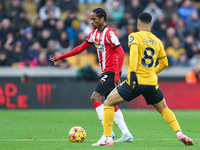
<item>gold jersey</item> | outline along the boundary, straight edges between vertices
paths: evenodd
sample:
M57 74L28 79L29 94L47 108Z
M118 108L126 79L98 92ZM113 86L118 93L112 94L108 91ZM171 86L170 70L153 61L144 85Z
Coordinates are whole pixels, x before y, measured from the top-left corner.
M137 85L135 84L144 85L157 85L158 83L157 79L158 80L157 76L155 72L155 66L157 59L166 57L166 55L162 42L155 35L148 31L138 31L140 32L131 33L128 38L128 45L130 50L129 67L127 76L127 80L126 82L130 85Z

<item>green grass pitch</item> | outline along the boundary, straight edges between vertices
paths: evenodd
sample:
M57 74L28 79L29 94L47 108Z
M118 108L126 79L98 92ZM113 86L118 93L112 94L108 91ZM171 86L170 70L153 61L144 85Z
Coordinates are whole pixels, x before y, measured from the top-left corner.
M130 131L134 137L134 141L131 143L115 143L113 147L92 147L91 145L97 141L102 135L103 129L94 109L63 109L59 110L55 109L40 109L32 110L0 110L0 150L103 150L101 149L110 150L200 150L200 110L173 110L176 116L184 133L194 140L194 146L186 146L182 143L178 141L174 132L159 113L155 110L144 110L122 109L125 120ZM72 126L82 126L86 131L87 136L85 141L82 143L73 143L68 140L68 132ZM116 125L113 126L116 135L116 139L121 137L121 132Z

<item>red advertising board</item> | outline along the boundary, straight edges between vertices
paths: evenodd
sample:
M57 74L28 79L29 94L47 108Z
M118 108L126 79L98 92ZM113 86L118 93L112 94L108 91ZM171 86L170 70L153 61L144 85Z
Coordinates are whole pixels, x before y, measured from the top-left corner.
M76 79L56 78L33 78L32 82L28 83L23 83L17 78L0 78L0 109L17 109L40 108L93 108L92 102L90 101L90 97L95 86L96 86L96 82L78 81ZM166 99L169 108L174 109L200 109L200 84L187 84L184 82L171 82L173 81L163 82L158 83ZM147 105L143 97L140 96L128 103L124 103L120 104L120 108L148 109L153 107Z

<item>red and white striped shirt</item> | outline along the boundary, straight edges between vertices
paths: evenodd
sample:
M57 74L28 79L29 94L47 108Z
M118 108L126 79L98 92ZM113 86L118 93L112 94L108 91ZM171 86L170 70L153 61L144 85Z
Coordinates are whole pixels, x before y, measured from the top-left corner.
M58 58L60 60L68 57L73 56L80 53L90 46L91 44L95 44L95 45L97 49L97 54L99 59L99 63L102 73L109 71L115 72L115 81L120 80L119 78L119 74L122 70L123 61L124 59L124 55L125 55L118 39L115 32L114 33L113 29L108 26L105 26L105 27L101 32L96 29L95 29L91 32L86 40L80 45L76 47L72 50L60 56L55 56L54 59ZM117 56L118 53L118 58Z
M112 28L108 26L104 26L106 27L101 31L98 31L98 29L94 29L89 35L86 40L86 42L91 44L95 44L96 50L97 48L97 53L99 61L99 63L102 73L107 72L105 71L110 71L114 72L116 71L117 63L117 53L114 49L121 45L118 39L116 34Z

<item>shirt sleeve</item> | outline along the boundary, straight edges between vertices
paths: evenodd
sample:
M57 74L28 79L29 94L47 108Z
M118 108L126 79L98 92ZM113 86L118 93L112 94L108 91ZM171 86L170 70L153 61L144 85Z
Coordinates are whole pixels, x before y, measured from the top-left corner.
M131 33L128 38L128 47L130 48L131 45L134 44L138 46L138 44L137 35L133 33Z
M120 46L120 43L118 38L115 32L111 30L112 31L107 31L106 34L106 39L114 49Z
M164 49L164 47L161 41L159 41L160 49L160 51L158 55L158 59L165 57L166 57L166 53Z
M54 57L54 58L58 58L59 60L63 60L62 59L76 55L80 53L90 46L91 44L88 43L84 41L82 44L76 47L72 50L71 51L59 56Z
M130 51L129 62L129 69L131 72L135 72L137 68L138 60L138 45L134 44L133 43L130 47Z
M125 54L121 46L117 47L116 49L113 49L117 52L118 56L118 60L117 63L118 61L115 73L115 76L114 80L117 81L115 80L120 80L119 74L122 70L122 67L124 59Z
M164 47L161 41L159 41L160 49L160 51L158 55L158 61L159 63L154 70L155 70L155 74L158 74L167 67L168 67L168 60L166 56L166 51L165 53Z
M93 39L94 31L96 30L93 30L88 36L86 40L85 41L90 44L93 44L94 43Z
M154 68L155 74L158 74L167 67L168 67L168 61L167 57L163 57L163 58L158 59L159 63L155 69Z
M138 58L138 45L139 47L138 42L137 35L133 33L131 33L128 38L128 46L130 50L129 63L129 69L131 72L135 72L137 68Z

